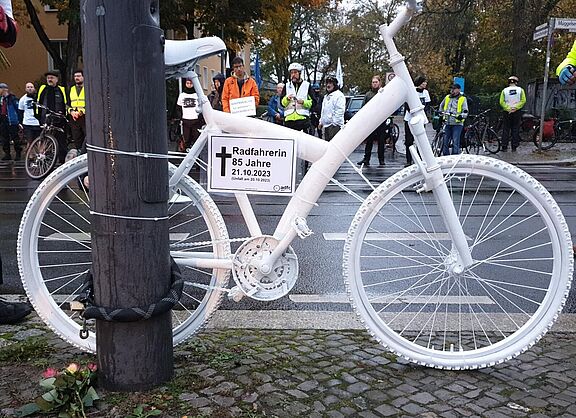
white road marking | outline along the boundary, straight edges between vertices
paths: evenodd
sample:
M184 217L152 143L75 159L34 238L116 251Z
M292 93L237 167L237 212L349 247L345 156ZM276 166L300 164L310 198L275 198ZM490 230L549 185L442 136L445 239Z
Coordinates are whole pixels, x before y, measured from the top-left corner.
M54 233L46 237L46 241L77 241L85 243L89 243L91 238L90 233L76 232L78 233ZM169 241L183 241L187 239L190 234L188 233L169 233Z
M364 239L367 241L429 241L433 240L442 241L449 241L450 237L448 233L416 233L368 233ZM328 241L345 241L347 237L348 233L323 233L324 239ZM466 235L467 241L472 239Z
M453 305L466 304L476 305L480 304L485 305L493 305L495 302L490 298L486 296L431 296L409 297L402 297L398 298L388 296L377 299L378 304L405 304L409 303L416 304L442 304ZM321 294L290 294L289 299L296 303L351 303L347 294L319 295ZM376 301L377 295L369 295L370 299Z

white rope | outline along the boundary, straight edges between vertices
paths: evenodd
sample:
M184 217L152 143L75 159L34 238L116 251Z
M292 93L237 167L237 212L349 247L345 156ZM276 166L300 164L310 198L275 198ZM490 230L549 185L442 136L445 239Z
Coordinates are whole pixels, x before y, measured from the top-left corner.
M104 217L120 219L133 220L154 221L166 220L169 219L169 216L159 217L150 218L146 217L124 216L122 215L108 214L94 211L90 210L90 214Z

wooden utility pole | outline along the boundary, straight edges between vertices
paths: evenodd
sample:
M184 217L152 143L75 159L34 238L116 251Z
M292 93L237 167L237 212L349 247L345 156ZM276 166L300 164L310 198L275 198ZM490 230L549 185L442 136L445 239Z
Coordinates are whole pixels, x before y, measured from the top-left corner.
M81 16L87 109L87 143L113 151L167 153L163 43L163 33L159 26L159 0L81 0ZM91 149L88 154L89 179L92 216L92 253L95 300L97 306L124 308L151 305L167 294L171 284L167 216L168 183L167 160L115 154L107 154ZM97 320L96 327L99 382L105 389L116 391L142 391L159 385L173 377L173 361L171 317L168 312L147 320L135 322L111 322Z

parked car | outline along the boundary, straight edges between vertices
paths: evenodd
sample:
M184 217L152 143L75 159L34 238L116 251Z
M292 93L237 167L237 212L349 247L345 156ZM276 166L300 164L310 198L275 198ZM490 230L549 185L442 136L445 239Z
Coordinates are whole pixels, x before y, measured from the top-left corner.
M346 105L344 117L345 121L347 121L350 119L359 111L363 104L364 99L364 95L359 95L355 96L346 96Z

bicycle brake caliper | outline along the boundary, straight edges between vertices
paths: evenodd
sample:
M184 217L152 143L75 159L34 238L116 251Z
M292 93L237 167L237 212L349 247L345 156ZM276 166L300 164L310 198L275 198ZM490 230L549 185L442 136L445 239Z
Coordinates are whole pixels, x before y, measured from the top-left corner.
M420 187L418 187L416 191L417 193L428 192L433 190L439 185L444 182L444 178L441 171L439 163L429 168L425 165L417 152L413 152L412 155L415 162L423 176L424 180Z

